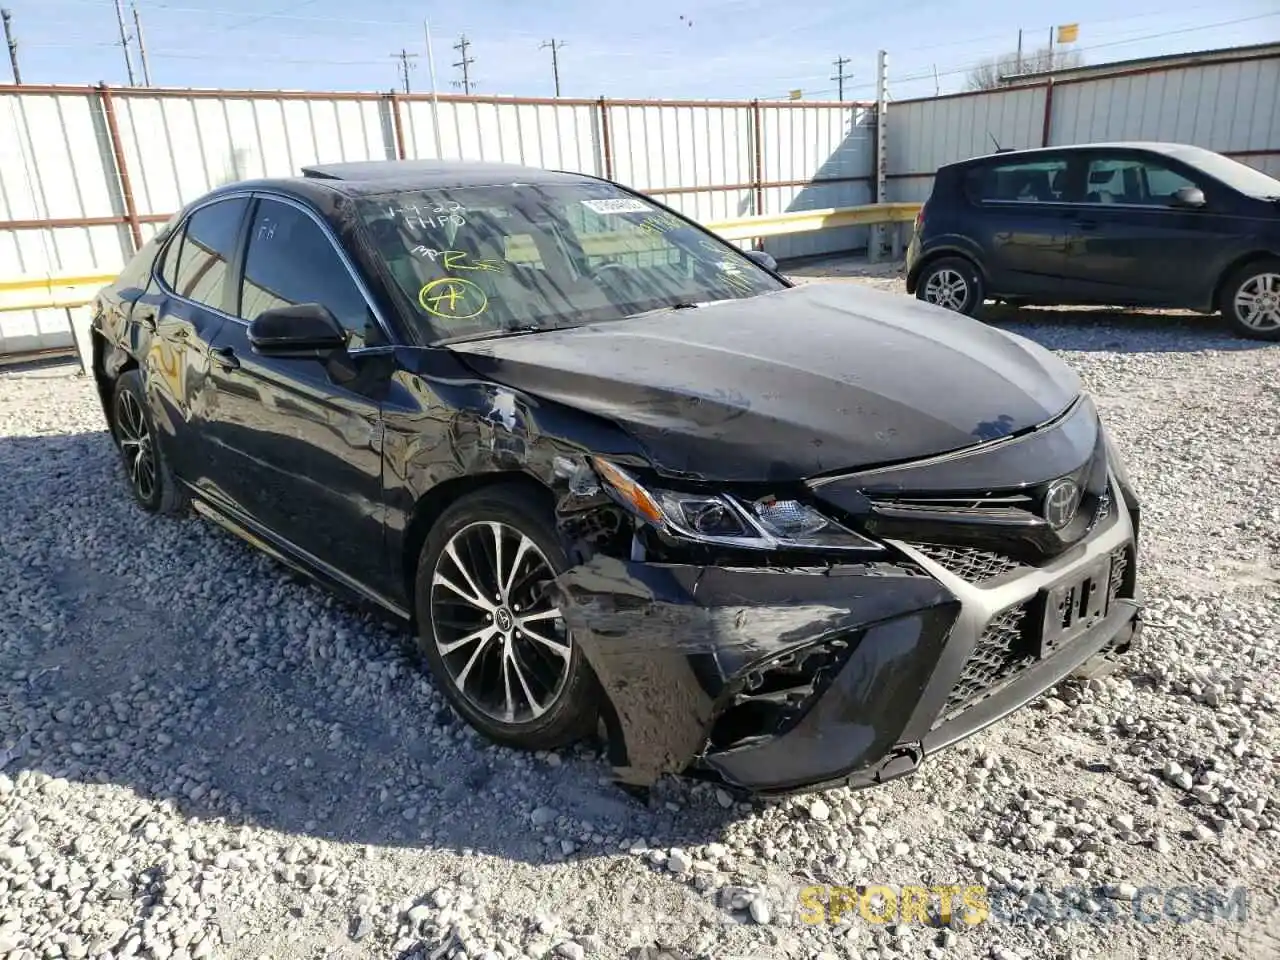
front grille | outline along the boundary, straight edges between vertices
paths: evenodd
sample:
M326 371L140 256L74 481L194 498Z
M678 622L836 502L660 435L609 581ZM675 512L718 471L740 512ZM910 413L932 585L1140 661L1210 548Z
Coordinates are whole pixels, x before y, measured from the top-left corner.
M1016 569L1021 565L1012 558L1001 554L972 547L935 544L915 544L916 549L952 573L969 582L980 583Z
M995 692L1018 673L1036 660L1035 655L1029 651L1025 635L1024 624L1028 611L1028 603L1023 603L1000 613L988 623L963 669L960 677L952 689L938 718L933 725L935 729L946 721Z

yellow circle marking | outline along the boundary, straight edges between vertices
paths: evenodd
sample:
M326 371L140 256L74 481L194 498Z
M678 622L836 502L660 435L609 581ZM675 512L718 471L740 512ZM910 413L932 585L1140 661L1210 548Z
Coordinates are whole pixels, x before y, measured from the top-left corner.
M486 310L488 301L487 296L481 288L471 281L454 277L443 277L429 283L421 288L418 299L423 309L434 316L450 320L464 320L474 318Z

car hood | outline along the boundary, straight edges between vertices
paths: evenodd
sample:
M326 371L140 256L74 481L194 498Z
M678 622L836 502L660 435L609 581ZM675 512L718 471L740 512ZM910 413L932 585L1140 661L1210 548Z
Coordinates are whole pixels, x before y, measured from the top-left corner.
M773 482L936 455L1015 433L1045 422L1064 410L1079 393L1079 382L1070 369L1037 344L919 301L846 282L805 284L766 295L622 320L451 345L451 349L479 374L513 389L613 419L643 444L655 469L664 474L722 481Z

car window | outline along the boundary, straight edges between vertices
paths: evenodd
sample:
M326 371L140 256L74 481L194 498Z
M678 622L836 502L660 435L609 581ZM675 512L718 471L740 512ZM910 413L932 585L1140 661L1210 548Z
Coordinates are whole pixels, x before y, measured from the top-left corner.
M161 254L160 273L165 285L174 290L177 289L178 266L185 229L185 225L176 231L172 239Z
M1061 202L1066 198L1068 161L1064 159L1045 160L986 165L976 168L969 173L967 187L971 199L980 202L1002 201L1007 202Z
M373 313L350 271L324 230L306 213L292 205L263 198L259 203L250 227L238 315L250 322L266 309L305 303L317 303L325 306L351 336L350 347L357 348L383 341Z
M1144 158L1094 158L1088 165L1086 202L1129 205L1168 205L1179 189L1199 186L1183 175L1156 161Z
M754 296L782 289L785 285L732 246L708 235L693 223L605 182L579 182L447 187L358 198L356 206L384 268L405 296L427 339L491 334L521 328L567 325L612 320L669 307Z
M172 289L181 296L220 310L230 312L224 293L227 270L233 254L240 226L248 204L247 198L228 198L200 208L187 219L178 256L176 273L171 283Z

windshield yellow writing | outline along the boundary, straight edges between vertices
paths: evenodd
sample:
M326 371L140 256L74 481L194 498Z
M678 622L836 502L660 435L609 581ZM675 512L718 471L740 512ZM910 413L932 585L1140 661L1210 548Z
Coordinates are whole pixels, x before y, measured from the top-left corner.
M470 281L456 277L443 277L424 285L419 292L418 301L421 307L433 316L449 320L467 320L478 316L488 308L488 298L482 289Z
M433 262L440 262L445 270L479 271L500 272L506 268L503 261L496 259L470 259L470 254L465 251L453 250L440 250L418 245L410 251L415 255L428 258Z

